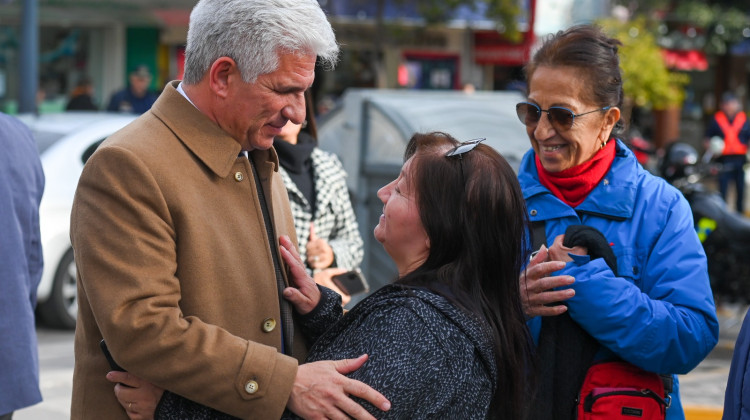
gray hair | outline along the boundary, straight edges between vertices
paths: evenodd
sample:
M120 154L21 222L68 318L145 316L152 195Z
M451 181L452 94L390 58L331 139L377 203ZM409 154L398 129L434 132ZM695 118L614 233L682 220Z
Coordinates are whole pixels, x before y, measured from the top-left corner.
M189 85L198 83L216 59L226 56L235 60L245 82L252 83L261 75L275 71L279 64L279 54L285 53L298 54L315 54L322 65L331 69L337 62L339 49L332 28L317 0L200 0L191 12L186 49L184 82Z

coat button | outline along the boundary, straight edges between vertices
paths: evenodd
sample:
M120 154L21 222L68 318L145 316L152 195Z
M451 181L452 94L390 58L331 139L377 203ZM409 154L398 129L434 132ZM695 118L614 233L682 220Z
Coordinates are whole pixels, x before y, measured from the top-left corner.
M257 392L259 388L259 386L257 382L253 380L251 380L246 383L245 387L245 391L249 394L253 394Z
M530 211L530 215L532 216L536 216L537 214L537 210L533 209Z
M234 176L234 177L237 182L241 182L244 178L244 176L242 172L236 172Z
M272 332L275 328L276 324L276 320L272 318L268 318L263 321L262 326L263 331L267 333Z

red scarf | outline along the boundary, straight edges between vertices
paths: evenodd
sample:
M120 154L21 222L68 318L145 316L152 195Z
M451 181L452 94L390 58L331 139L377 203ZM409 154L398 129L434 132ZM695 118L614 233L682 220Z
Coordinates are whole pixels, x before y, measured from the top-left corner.
M595 154L591 159L576 166L559 172L548 172L542 165L537 154L535 160L540 182L556 196L570 206L575 207L583 202L588 195L602 179L611 167L615 157L615 141L608 141L606 146Z

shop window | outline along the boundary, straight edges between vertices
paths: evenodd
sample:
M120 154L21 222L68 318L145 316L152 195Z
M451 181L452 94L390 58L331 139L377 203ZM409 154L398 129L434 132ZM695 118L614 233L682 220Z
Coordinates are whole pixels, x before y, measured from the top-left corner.
M429 53L406 53L398 69L398 82L400 87L415 89L433 89L442 90L459 88L459 59L458 55Z

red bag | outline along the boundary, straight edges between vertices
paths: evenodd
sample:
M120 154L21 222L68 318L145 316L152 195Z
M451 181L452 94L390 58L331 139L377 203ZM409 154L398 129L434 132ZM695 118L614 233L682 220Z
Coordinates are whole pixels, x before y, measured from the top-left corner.
M636 366L626 362L617 361L597 363L591 366L587 372L580 392L577 407L577 420L610 420L665 419L669 403L665 396L664 385L661 378L658 374L645 371Z

